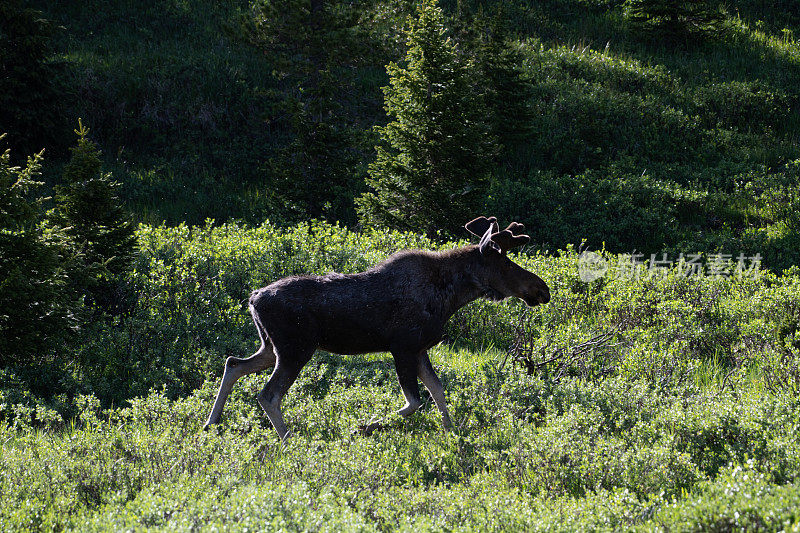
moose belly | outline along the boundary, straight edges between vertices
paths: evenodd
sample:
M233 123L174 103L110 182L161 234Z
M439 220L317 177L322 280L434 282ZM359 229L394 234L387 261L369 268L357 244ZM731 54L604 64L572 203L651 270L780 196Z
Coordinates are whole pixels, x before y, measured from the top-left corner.
M403 351L419 352L427 349L441 341L441 329L432 324L395 323L385 324L383 328L377 328L358 323L358 321L349 321L345 323L339 322L333 327L323 328L319 346L324 350L345 355L398 350Z
M324 331L320 343L320 348L327 351L340 354L348 355L384 351L389 351L389 343L385 336L377 332L356 327L347 327L340 324L338 327Z

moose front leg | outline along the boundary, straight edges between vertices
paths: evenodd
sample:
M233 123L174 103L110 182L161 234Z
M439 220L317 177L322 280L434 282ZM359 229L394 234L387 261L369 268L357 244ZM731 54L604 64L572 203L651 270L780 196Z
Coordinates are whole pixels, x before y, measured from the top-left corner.
M407 403L397 413L405 418L414 413L421 406L421 402L417 380L418 355L405 353L392 352L400 385Z
M419 408L422 402L421 402L417 380L417 363L416 356L403 353L392 352L399 381L406 403L397 413L406 419ZM385 427L384 422L380 419L374 419L360 426L357 431L363 435L368 436Z

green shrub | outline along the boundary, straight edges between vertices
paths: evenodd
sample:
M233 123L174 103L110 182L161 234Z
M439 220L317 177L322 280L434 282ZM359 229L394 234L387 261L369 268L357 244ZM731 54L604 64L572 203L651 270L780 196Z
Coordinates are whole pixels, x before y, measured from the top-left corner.
M770 483L767 476L752 469L749 464L728 467L725 472L716 479L705 483L685 499L665 506L654 518L662 527L685 531L764 531L779 530L790 531L797 528L800 523L800 517L797 510L800 506L800 488L796 483L785 485L774 485Z
M575 176L538 172L523 180L496 181L491 185L488 211L503 219L517 220L525 224L533 242L545 249L557 249L566 245L586 242L592 248L604 247L619 252L656 252L677 238L674 228L677 216L676 201L668 187L660 187L657 182L648 176L623 170L589 171Z
M763 132L772 128L780 132L784 132L791 113L792 100L786 93L762 82L727 81L713 83L699 87L695 92L696 104L708 127L720 125L730 128L736 128L745 132Z

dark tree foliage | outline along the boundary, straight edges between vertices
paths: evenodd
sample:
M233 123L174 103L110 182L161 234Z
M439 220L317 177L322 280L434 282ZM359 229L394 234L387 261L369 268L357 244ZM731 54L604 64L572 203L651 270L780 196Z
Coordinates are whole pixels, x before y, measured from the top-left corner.
M353 222L353 198L358 192L358 176L355 170L358 166L358 155L353 145L351 128L340 120L337 115L338 105L333 95L335 87L330 78L330 73L326 71L316 85L297 98L289 99L284 102L291 128L292 141L281 149L267 162L266 169L269 186L267 196L273 216L283 221L296 222L311 217L319 217L331 221Z
M656 36L677 41L691 37L716 34L721 30L724 16L720 10L718 1L710 0L626 0L625 9L628 18L641 29Z
M66 276L59 257L59 245L44 235L40 226L40 198L32 196L32 191L42 184L35 180L39 174L42 153L29 158L25 167L12 166L10 151L6 150L0 157L0 366L36 367L45 362L51 350L72 325L73 310L66 295Z
M367 183L371 190L357 200L360 215L365 223L422 232L432 235L438 231L455 232L471 213L476 213L485 192L491 160L497 149L497 144L486 122L486 110L482 99L477 95L473 85L475 67L459 54L454 43L447 35L442 12L435 0L426 0L419 4L417 17L410 20L406 36L408 48L404 67L391 62L387 68L391 84L384 89L386 111L391 120L386 126L377 128L382 140L377 147L376 161L370 165Z
M113 181L111 174L102 172L102 165L98 148L87 136L89 130L79 121L77 146L71 148L72 155L64 170L62 183L56 187L55 207L49 214L49 223L68 238L68 252L73 266L70 270L71 287L80 295L86 295L89 304L96 304L105 310L112 311L119 305L115 288L121 277L128 270L135 243L133 223L117 194L119 184Z
M53 24L43 18L41 12L26 6L22 0L3 0L0 4L0 132L10 133L8 141L14 154L28 154L52 145L63 125L61 110L64 99L63 92L56 89L60 67L51 61L51 36L54 30Z
M251 38L256 45L269 52L275 66L275 73L284 85L283 97L276 107L277 117L270 125L287 136L288 142L271 157L265 165L267 198L273 218L287 222L295 222L312 217L319 217L331 221L354 222L353 199L359 191L360 177L357 172L359 158L357 137L341 103L342 82L336 74L349 67L354 58L348 49L359 40L353 38L357 11L339 2L296 0L265 0L255 4L256 24L251 30Z
M502 8L499 8L491 19L479 11L471 23L474 29L469 44L473 54L477 73L476 90L484 101L486 108L488 120L493 133L506 151L510 151L521 143L527 140L532 131L533 117L532 103L533 93L533 84L522 73L522 56L518 51L508 45L505 14Z

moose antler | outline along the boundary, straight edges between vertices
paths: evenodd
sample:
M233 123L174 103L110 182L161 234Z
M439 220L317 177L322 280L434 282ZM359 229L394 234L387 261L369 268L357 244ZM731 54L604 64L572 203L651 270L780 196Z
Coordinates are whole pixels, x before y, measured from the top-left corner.
M491 225L493 234L499 231L499 227L497 223L497 218L492 216L488 218L484 216L481 216L465 224L466 229L475 236L482 237Z
M516 247L522 246L526 244L530 241L530 236L523 234L517 234L525 227L520 223L512 222L506 229L492 236L492 240L498 244L504 252Z
M469 222L465 225L466 229L475 235L480 237L492 226L492 240L499 245L503 253L513 248L527 244L530 240L530 236L520 233L524 228L523 224L517 222L513 222L505 229L500 232L496 217L489 217L481 216Z

